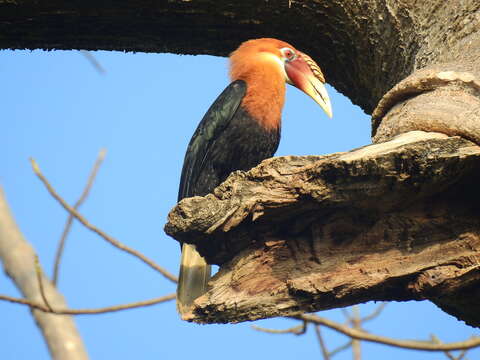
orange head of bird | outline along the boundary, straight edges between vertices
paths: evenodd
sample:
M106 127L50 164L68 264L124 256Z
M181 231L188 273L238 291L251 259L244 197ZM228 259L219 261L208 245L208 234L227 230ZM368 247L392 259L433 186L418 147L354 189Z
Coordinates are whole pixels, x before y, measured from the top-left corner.
M274 77L292 85L296 87L314 99L322 108L329 117L332 117L332 110L330 100L325 87L325 79L323 74L319 67L311 57L296 49L291 45L283 41L271 38L262 38L248 41L241 44L239 48L231 54L230 59L231 64L230 73L233 80L242 79L248 81L250 74L256 74L257 77L267 73L270 78Z

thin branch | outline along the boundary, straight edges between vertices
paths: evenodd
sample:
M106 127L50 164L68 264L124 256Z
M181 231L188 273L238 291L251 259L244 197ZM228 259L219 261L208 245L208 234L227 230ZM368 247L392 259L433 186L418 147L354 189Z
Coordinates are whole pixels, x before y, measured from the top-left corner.
M465 356L466 355L468 350L462 350L457 357L456 360L462 360Z
M385 307L388 303L386 302L381 302L373 312L365 317L361 318L361 323L363 324L364 323L372 320L379 316L384 309ZM346 308L340 308L341 311L349 323L351 323L353 318Z
M348 308L342 308L340 309L345 318L346 318L347 322L347 323L351 323L352 316L351 315L347 309Z
M105 70L96 58L91 53L91 52L84 50L80 50L81 53L91 64L100 74L105 74L106 72Z
M0 300L3 300L19 304L26 305L32 308L40 310L44 312L62 315L86 315L107 313L136 308L150 306L176 299L176 294L173 293L165 296L155 298L148 300L125 304L100 308L84 309L52 309L42 304L34 302L21 298L17 298L4 295L0 295Z
M330 352L330 356L332 357L338 353L347 349L350 347L351 347L353 340L351 340L349 341L343 345L340 346L336 348Z
M360 314L358 305L354 305L356 306L352 306L352 311L350 312L345 308L340 308L343 314L346 319L346 324L352 327L357 329L361 329L362 321ZM361 352L360 341L356 339L352 339L349 343L349 345L352 349L353 359L356 360L361 360Z
M290 334L301 335L306 333L307 327L307 322L303 320L303 323L297 326L292 327L287 329L275 329L265 328L254 325L251 326L253 329L262 332L274 334Z
M91 224L81 215L77 211L67 204L65 200L59 196L42 173L41 172L38 165L32 157L30 160L32 165L33 171L42 182L50 193L62 206L65 210L71 214L81 223L87 228L97 234L112 245L123 251L124 251L136 257L171 281L175 283L177 282L177 277L172 274L141 253L123 244Z
M362 330L361 325L362 325L360 313L360 309L358 305L354 305L352 308L352 314L351 323L353 328L360 331ZM352 348L353 356L354 360L361 360L361 344L359 340L357 339L353 339L352 342Z
M363 324L364 323L372 320L379 316L384 309L387 304L387 302L382 302L371 314L361 319L361 323Z
M480 346L480 337L472 337L471 339L459 342L439 344L427 341L403 340L394 339L382 336L374 335L362 330L351 328L325 318L310 314L303 314L305 315L294 316L290 317L300 320L309 322L314 324L323 325L354 339L363 340L388 345L401 348L410 349L429 351L445 351L469 349Z
M456 356L452 354L452 353L448 351L444 351L445 356L451 360L462 360L466 354L468 350L464 349L458 354L460 355ZM431 335L432 342L439 344L440 344L444 343L434 334Z
M43 275L38 256L36 255L35 254L34 259L35 270L38 286L39 284L39 289L41 297L45 305L50 311L51 312L53 311L52 308L49 303L46 296L43 284L42 275Z
M444 353L449 360L457 360L457 358L449 352L447 351L444 352Z
M463 350L456 356L451 353L452 352L446 351L444 353L448 359L449 358L451 360L462 360L465 356L467 354L468 350Z
M74 216L70 213L67 220L58 245L56 253L54 267L53 272L53 276L52 283L57 286L59 273L59 268L65 244L67 238L74 220ZM106 153L106 149L101 149L99 153L96 161L91 171L88 179L84 189L81 195L73 207L76 210L81 206L88 196L92 187L99 169L105 157Z
M325 360L330 360L330 354L323 339L319 325L314 325L315 332L322 352L323 358Z

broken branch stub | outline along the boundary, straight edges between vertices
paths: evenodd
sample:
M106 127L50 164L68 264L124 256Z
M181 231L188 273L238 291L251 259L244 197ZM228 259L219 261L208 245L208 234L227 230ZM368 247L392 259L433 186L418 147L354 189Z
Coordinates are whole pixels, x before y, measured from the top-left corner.
M269 159L250 171L234 173L210 195L182 200L170 213L165 232L178 240L195 244L200 252L209 262L221 265L220 271L211 279L209 292L197 299L188 320L205 323L236 322L315 311L350 305L371 300L431 300L447 312L475 327L480 325L479 305L480 291L480 192L477 185L480 179L480 147L466 140L441 134L416 131L399 136L390 141L328 156L284 157Z

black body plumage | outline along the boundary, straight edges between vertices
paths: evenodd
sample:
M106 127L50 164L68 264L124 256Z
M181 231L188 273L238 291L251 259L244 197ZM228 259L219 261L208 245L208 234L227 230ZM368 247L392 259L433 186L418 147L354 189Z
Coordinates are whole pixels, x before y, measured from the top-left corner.
M242 100L245 96L247 88L246 83L240 79L231 83L218 97L201 120L187 148L182 171L178 196L179 201L186 197L206 195L227 178L232 171L239 170L248 170L275 153L278 146L280 136L279 129L267 130L242 107ZM179 278L177 290L177 308L183 316L190 311L195 299L204 294L207 290L211 269L204 258L197 251L195 245L183 243Z
M231 83L219 96L209 109L199 124L188 146L183 166L179 189L178 200L196 195L203 196L209 193L217 186L227 178L230 173L236 170L248 170L255 166L265 159L273 156L278 147L280 136L280 129L267 130L242 107L241 102L245 95L247 84L240 79Z

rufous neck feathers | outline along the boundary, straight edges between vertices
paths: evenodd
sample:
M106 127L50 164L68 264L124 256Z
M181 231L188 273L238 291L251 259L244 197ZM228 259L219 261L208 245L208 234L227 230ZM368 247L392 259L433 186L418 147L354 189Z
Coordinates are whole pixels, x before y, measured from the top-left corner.
M247 59L243 56L233 53L229 60L231 61L230 74L232 80L245 80L247 87L246 94L241 104L246 111L266 129L271 131L279 129L281 125L281 114L284 104L286 87L284 78L280 66L266 56L259 54L253 55L257 59Z

